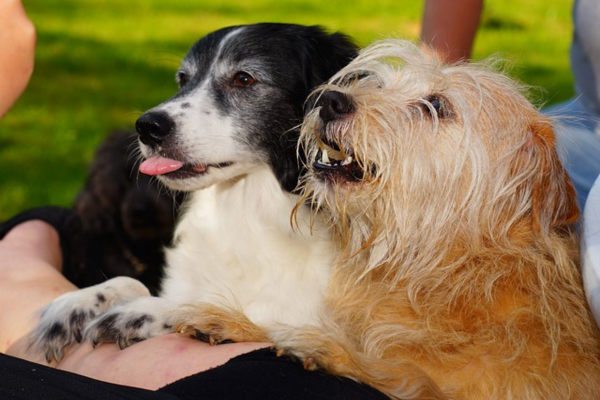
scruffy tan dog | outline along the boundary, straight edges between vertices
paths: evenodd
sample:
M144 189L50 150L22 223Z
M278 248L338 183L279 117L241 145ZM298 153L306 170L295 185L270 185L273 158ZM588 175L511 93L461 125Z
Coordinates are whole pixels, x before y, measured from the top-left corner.
M226 338L237 340L271 340L282 352L302 359L305 366L360 380L397 399L532 400L600 399L600 336L584 298L578 264L578 241L570 226L579 218L574 189L558 158L550 120L542 116L523 96L521 87L489 66L467 64L445 65L410 42L391 40L372 45L316 93L316 105L305 121L302 133L309 157L310 175L304 183L305 197L330 223L340 247L340 255L332 271L320 324L306 328L256 327L242 315L211 309L195 315L181 331L200 330L216 343Z
M322 326L272 337L278 347L304 360L307 367L316 367L365 382L396 398L503 399L600 399L600 335L593 321L584 296L578 266L578 240L568 226L578 219L575 191L557 156L551 123L526 100L519 85L487 66L466 64L448 66L408 41L390 40L372 45L317 93L317 105L305 121L303 133L310 160L310 175L305 184L306 195L320 212L327 214L341 246L341 255L331 277Z

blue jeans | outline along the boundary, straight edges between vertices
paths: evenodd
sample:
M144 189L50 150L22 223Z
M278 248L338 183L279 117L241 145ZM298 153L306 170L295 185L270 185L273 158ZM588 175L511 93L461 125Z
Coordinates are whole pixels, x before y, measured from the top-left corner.
M596 179L600 174L600 129L596 127L598 123L583 107L576 98L542 110L544 114L558 119L560 123L555 129L559 154L566 170L572 179L577 193L580 210L583 211L589 192Z

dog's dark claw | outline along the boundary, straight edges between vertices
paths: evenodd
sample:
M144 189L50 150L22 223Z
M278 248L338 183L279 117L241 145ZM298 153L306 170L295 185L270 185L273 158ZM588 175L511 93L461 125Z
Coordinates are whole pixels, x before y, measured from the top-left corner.
M73 335L77 343L81 343L82 341L82 334L81 329L77 328L74 328L73 331Z
M199 340L206 343L210 343L211 339L210 336L201 331L197 330L196 329L194 336Z
M235 341L234 340L226 339L221 339L217 336L212 334L205 333L199 330L195 330L195 332L194 336L199 340L208 343L212 346L214 346L222 344L228 344L235 343Z

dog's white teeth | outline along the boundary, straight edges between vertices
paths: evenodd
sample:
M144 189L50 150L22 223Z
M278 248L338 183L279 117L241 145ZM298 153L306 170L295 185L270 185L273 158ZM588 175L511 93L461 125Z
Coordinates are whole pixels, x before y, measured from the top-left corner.
M341 165L344 166L350 164L353 160L354 159L350 156L348 156L345 160L341 162Z
M323 149L322 152L321 163L326 164L330 164L330 160L328 156L328 153L326 149Z

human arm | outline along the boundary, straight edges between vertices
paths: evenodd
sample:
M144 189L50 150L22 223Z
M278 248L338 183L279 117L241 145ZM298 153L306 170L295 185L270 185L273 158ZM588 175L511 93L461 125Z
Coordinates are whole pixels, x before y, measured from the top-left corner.
M483 0L426 0L423 15L421 34L421 43L428 45L448 62L452 62L470 58L474 40L479 24L483 7Z
M0 119L5 115L25 89L33 71L34 65L34 55L36 40L36 34L34 25L27 16L20 0L0 0L0 108Z

